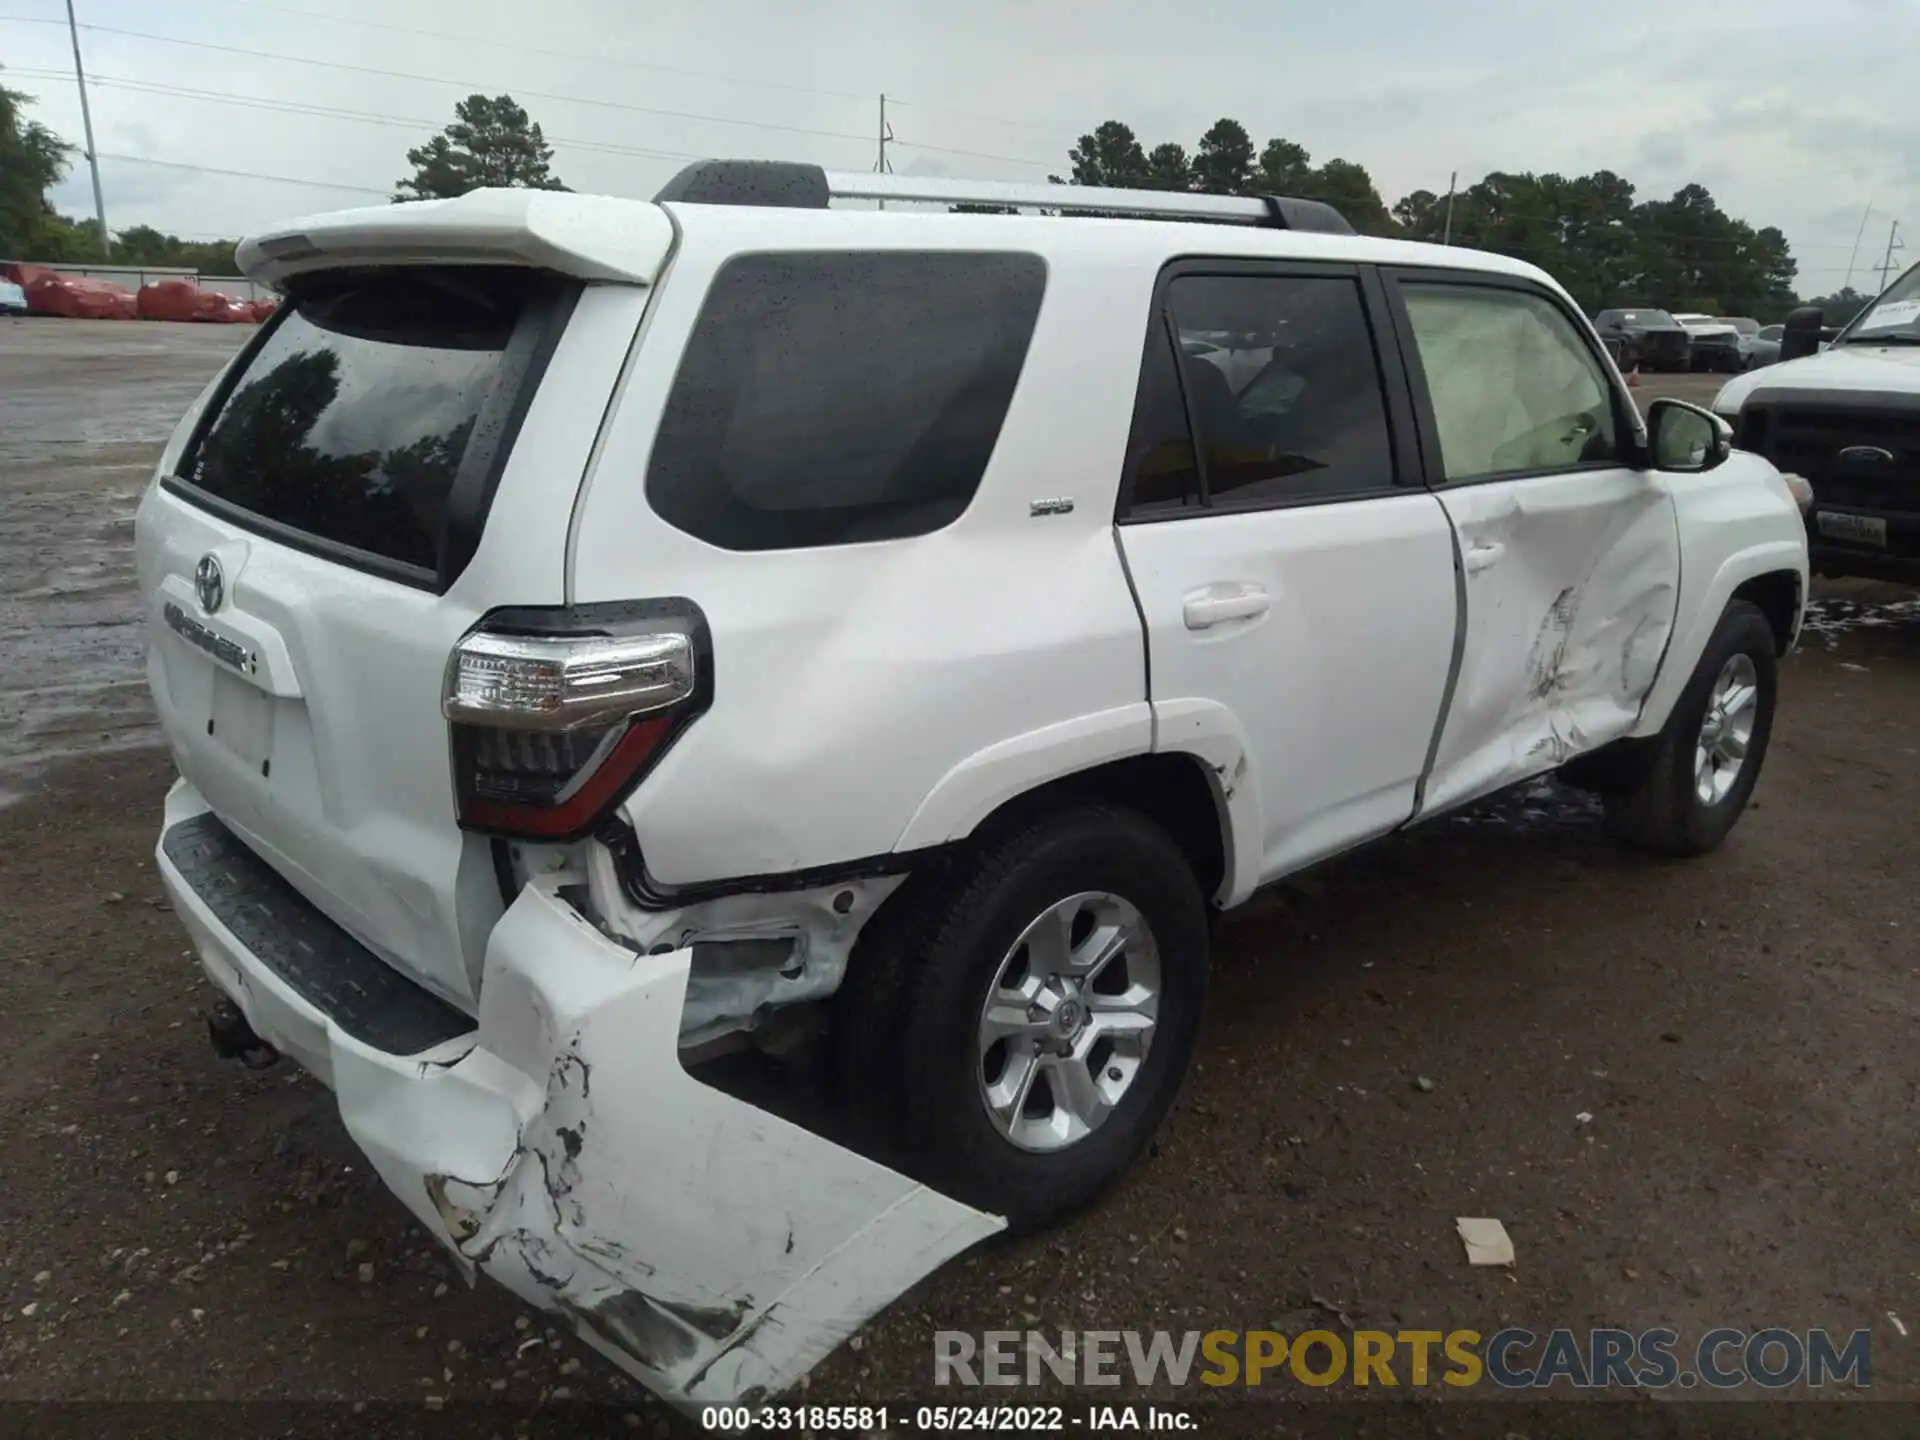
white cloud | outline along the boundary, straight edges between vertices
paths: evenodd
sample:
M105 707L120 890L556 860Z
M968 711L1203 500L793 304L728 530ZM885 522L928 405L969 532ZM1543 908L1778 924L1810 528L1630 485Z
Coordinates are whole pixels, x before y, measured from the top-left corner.
M872 165L879 92L888 92L898 171L1033 180L1064 169L1072 141L1106 117L1127 120L1147 143L1194 140L1222 114L1241 119L1259 142L1276 135L1368 166L1387 200L1496 169L1577 172L1609 167L1655 196L1700 179L1731 213L1788 231L1809 293L1838 286L1864 205L1876 206L1862 256L1884 244L1886 218L1920 218L1920 95L1896 57L1920 52L1920 5L1913 0L1833 0L1816 19L1796 0L1621 0L1603 10L1559 4L1362 0L1311 9L1246 0L1208 4L916 0L799 6L752 0L636 5L621 0L216 0L80 0L84 33L101 152L365 187L364 194L103 160L109 220L196 234L234 233L292 213L377 201L407 170L403 153L445 122L468 89L514 92L555 141L557 174L577 188L647 196L684 162L608 149L805 159L848 169ZM70 68L63 26L0 24L0 56L14 71ZM72 82L6 74L5 83L40 94L42 118L76 143L81 133ZM258 101L397 117L402 123L300 114L127 89L124 81L232 94ZM112 28L364 68L335 69L133 38ZM70 214L92 210L83 165L56 193ZM9 0L7 12L58 18L57 0Z

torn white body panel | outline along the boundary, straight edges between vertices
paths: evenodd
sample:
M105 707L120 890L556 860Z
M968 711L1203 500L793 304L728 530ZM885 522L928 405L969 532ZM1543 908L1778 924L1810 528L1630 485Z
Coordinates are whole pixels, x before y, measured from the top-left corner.
M796 1380L880 1308L954 1255L1003 1227L1003 1222L692 1078L677 1059L691 949L640 956L603 936L560 897L553 878L528 884L490 937L477 1029L422 1056L393 1056L352 1039L242 947L162 854L159 867L211 979L241 1008L254 1031L333 1086L346 1127L390 1188L471 1274L483 1271L532 1304L570 1316L582 1335L655 1392L677 1403L721 1402L777 1392ZM205 806L189 793L173 811Z
M858 932L906 877L902 874L847 880L812 889L738 893L670 910L642 911L625 896L611 852L597 842L583 846L593 912L613 934L642 952L695 946L681 1021L680 1044L689 1048L728 1033L752 1029L779 1009L829 996L840 988Z
M1440 492L1457 534L1465 603L1464 634L1454 691L1423 795L1422 814L1448 809L1550 769L1630 732L1659 671L1674 625L1680 578L1680 547L1668 479L1657 473L1620 469L1573 471L1467 485Z

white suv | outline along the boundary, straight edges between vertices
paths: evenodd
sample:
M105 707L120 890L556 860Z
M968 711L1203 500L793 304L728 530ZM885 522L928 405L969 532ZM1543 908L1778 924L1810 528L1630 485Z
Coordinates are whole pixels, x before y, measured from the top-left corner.
M243 266L289 300L181 423L138 514L153 693L182 776L167 801L159 867L218 989L216 1045L259 1062L286 1052L334 1087L345 1124L396 1193L461 1263L556 1311L656 1390L685 1402L779 1389L908 1285L980 1237L1084 1204L1145 1147L1189 1063L1205 985L1210 915L1321 859L1554 769L1601 792L1622 835L1673 854L1705 851L1726 835L1754 784L1806 588L1805 532L1787 484L1704 410L1660 400L1645 427L1589 324L1549 276L1497 255L1359 237L1322 205L834 175L804 166L716 163L688 170L654 203L518 191L317 216L245 242ZM870 1123L830 1138L689 1075L687 1065L732 1044L783 1045L822 1015L845 1095ZM831 196L1104 211L1101 218L829 208Z

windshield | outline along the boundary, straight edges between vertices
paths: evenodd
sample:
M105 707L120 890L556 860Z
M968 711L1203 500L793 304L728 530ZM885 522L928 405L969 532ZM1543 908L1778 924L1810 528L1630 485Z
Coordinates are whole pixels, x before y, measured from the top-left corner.
M1732 327L1738 333L1744 336L1752 336L1760 333L1760 327L1756 319L1744 317L1720 317L1717 323Z
M1837 343L1859 344L1863 345L1920 341L1920 265L1905 273L1850 324Z

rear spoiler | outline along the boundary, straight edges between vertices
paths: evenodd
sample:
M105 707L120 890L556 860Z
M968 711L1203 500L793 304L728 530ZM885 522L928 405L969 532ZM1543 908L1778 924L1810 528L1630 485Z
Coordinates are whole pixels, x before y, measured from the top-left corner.
M547 269L583 280L649 284L659 275L674 242L671 221L657 205L628 199L524 189L480 189L458 198L343 210L292 221L242 240L235 253L244 275L274 287L303 272L369 265L480 264L517 265Z

